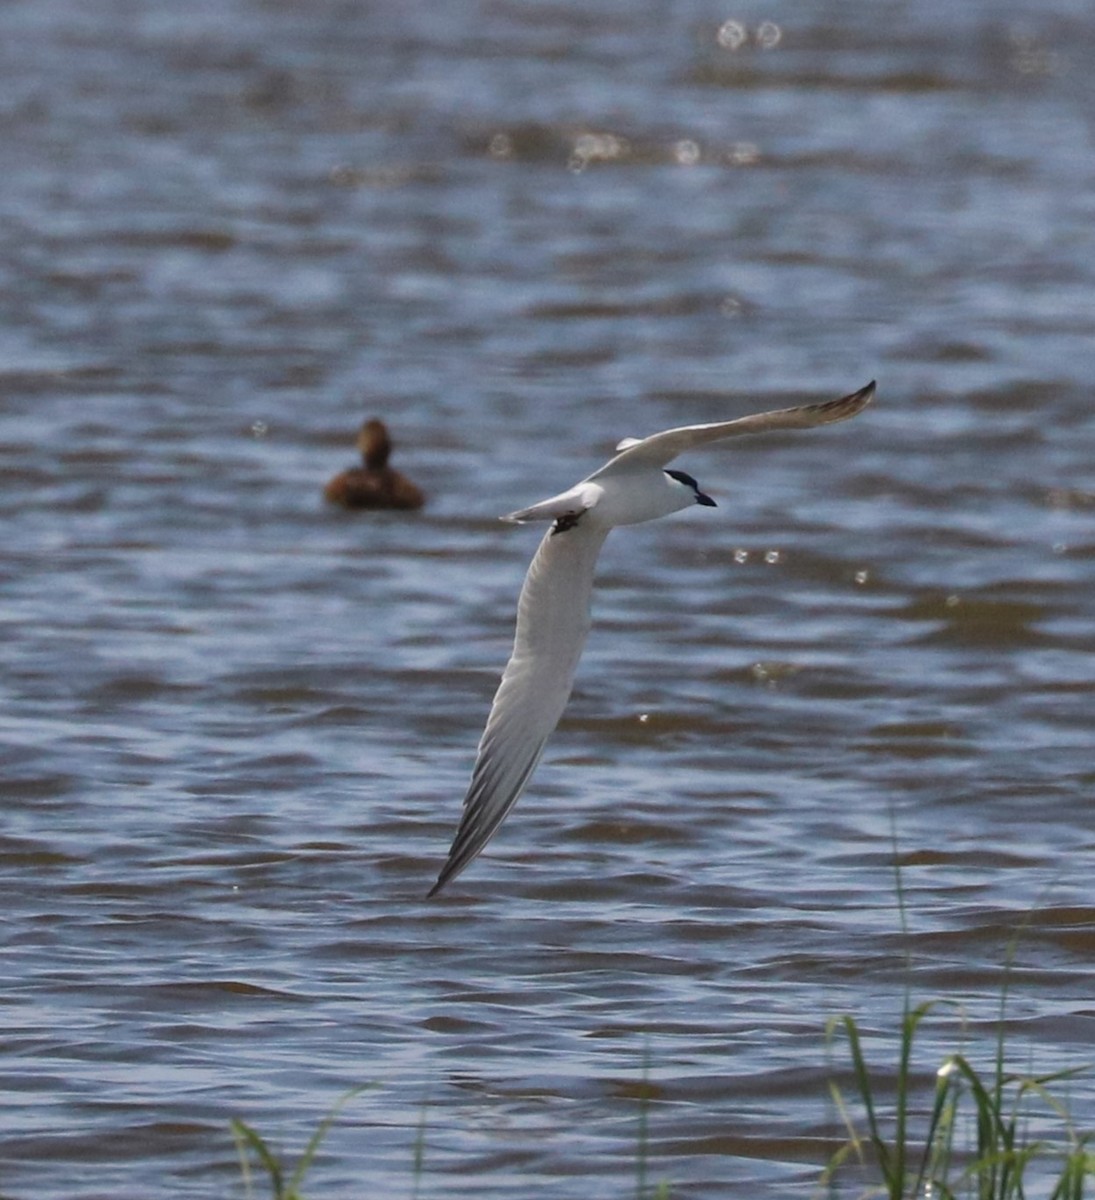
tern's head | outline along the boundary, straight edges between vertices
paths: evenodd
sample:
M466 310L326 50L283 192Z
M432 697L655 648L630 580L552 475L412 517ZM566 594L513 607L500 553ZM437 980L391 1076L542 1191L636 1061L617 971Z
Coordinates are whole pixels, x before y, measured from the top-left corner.
M711 497L700 491L697 481L690 475L682 471L667 468L664 473L672 480L681 486L690 490L693 494L695 503L704 506L715 507L716 503Z

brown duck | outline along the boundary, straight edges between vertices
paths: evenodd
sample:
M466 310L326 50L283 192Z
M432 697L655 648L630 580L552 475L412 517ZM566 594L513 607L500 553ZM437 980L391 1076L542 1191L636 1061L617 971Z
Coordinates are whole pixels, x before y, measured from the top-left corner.
M378 419L374 418L365 422L358 435L356 445L362 456L363 465L345 470L330 480L324 490L324 497L330 503L349 508L392 509L417 509L425 503L425 496L417 486L404 476L387 465L392 445L386 426Z

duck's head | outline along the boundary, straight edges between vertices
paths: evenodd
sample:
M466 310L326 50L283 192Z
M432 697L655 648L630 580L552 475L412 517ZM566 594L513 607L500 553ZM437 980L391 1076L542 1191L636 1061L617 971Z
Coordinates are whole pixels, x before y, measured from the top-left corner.
M391 441L385 425L377 417L364 422L357 439L357 447L361 454L366 467L372 469L381 469L385 467L391 451Z

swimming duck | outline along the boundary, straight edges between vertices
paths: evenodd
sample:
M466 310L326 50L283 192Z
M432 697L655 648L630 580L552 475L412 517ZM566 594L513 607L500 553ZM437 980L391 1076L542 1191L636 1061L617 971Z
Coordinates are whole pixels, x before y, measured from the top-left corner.
M349 508L398 509L417 509L425 503L424 493L407 478L387 465L392 445L386 426L379 419L373 418L364 423L358 435L356 445L362 456L364 466L347 469L330 480L323 491L327 502Z

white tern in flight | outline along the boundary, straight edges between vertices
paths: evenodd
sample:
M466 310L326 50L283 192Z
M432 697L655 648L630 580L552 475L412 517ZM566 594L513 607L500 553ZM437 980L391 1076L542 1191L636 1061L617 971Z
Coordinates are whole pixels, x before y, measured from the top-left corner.
M465 799L462 816L448 858L428 896L434 896L480 853L524 790L566 705L591 621L590 610L595 564L602 544L611 528L653 520L694 505L715 506L690 474L666 468L681 452L738 435L805 428L843 421L858 414L874 397L874 381L853 394L828 402L759 413L730 421L673 428L642 439L627 438L618 445L616 455L596 472L564 492L502 518L508 522L552 521L528 570L518 601L514 647L492 704Z

